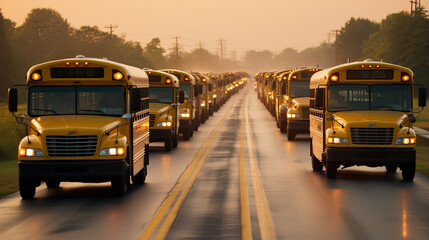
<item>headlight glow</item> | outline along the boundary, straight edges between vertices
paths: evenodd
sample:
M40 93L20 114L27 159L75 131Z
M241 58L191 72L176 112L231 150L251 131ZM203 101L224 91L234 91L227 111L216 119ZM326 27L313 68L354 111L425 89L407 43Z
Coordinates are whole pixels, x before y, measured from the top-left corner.
M348 144L348 142L347 138L337 137L328 137L327 140L328 143L333 144Z
M298 114L291 113L293 114L288 113L287 116L289 118L298 118L301 116Z
M18 150L18 154L19 156L36 157L43 157L44 155L42 150L41 149L27 148L21 148Z
M125 153L125 147L113 147L111 148L106 148L101 150L100 152L100 156L117 156L124 155Z
M171 127L172 126L172 122L167 122L169 121L165 122L159 122L157 125L157 127Z
M185 118L189 118L190 116L190 114L188 113L182 113L181 112L180 117Z
M416 138L414 137L410 137L412 138L405 137L407 138L400 138L396 139L395 144L399 145L403 145L416 144Z

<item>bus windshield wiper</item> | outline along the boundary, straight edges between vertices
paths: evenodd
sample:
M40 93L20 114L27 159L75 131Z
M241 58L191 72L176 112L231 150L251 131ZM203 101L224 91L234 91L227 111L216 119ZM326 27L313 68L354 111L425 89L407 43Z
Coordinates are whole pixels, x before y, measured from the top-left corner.
M97 109L98 110L86 109L80 109L78 111L94 112L101 113L104 115L108 115L102 111Z

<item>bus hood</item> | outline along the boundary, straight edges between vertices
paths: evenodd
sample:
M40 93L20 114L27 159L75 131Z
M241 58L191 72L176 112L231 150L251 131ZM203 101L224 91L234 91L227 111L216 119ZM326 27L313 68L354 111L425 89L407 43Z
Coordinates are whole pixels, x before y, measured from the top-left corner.
M171 104L163 103L150 103L149 108L149 113L152 114L160 114L169 110L170 110Z
M298 97L300 98L295 98L292 100L292 104L297 107L309 107L309 97Z
M367 111L351 111L337 112L333 114L336 120L337 120L346 127L358 127L365 128L372 127L377 128L396 127L407 119L407 114L403 112L391 111L378 111L374 110L370 111L366 110Z
M45 136L52 135L68 136L91 135L100 135L109 130L117 126L121 122L122 118L114 117L97 116L79 115L56 115L54 116L45 116L36 118L31 121L31 124L36 128L38 132Z

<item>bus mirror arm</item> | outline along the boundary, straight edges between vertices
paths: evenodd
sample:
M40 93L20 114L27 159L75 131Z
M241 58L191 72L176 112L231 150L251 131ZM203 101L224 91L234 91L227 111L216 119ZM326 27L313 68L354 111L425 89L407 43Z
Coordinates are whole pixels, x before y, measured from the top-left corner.
M335 118L333 114L330 114L328 118L326 119L330 121L334 121L337 122L343 129L344 127L345 126L336 119Z

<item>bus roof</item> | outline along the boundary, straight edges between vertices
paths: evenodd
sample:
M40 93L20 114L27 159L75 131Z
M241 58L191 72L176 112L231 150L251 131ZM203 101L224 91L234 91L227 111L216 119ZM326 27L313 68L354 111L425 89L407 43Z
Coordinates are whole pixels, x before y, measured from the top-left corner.
M142 69L124 64L105 59L78 57L80 58L70 58L51 61L46 62L35 65L30 68L27 73L27 79L26 84L40 84L53 83L62 84L76 81L76 79L84 81L87 83L100 83L100 80L111 80L115 82L120 82L126 85L144 85L147 87L149 83L147 74ZM82 77L74 77L67 72L73 68L92 68L103 68L103 74L86 77L82 75ZM31 74L37 71L40 71L42 79L36 81L31 79ZM117 81L113 80L114 71L118 71L123 74L123 78ZM56 74L52 74L52 68L59 69L63 73Z
M354 79L347 78L347 70L355 70L359 73L361 71L374 71L379 70L381 73L384 70L390 70L394 72L403 72L407 74L411 77L409 83L412 84L414 79L414 75L411 69L402 66L389 63L382 62L376 61L367 60L363 61L359 61L351 63L347 63L339 65L326 69L317 72L311 77L310 84L311 89L317 88L321 85L328 85L332 83L351 84L361 83L364 81L368 83L401 83L401 74L396 74L390 79L384 78L372 79L352 78ZM328 79L335 73L339 73L339 82L332 82Z
M173 69L162 69L158 71L161 71L166 72L172 74L176 76L177 75L184 76L182 79L182 77L179 78L179 82L184 83L186 83L185 79L183 78L187 77L188 77L191 84L194 85L196 84L196 81L193 75L187 72L181 70Z
M171 86L174 87L178 88L179 86L179 82L178 78L174 75L169 73L156 70L145 70L149 77L149 80L151 75L161 76L162 80L159 82L151 82L150 80L150 85L157 85L168 86L165 82L166 79L169 78L173 81L172 82Z

